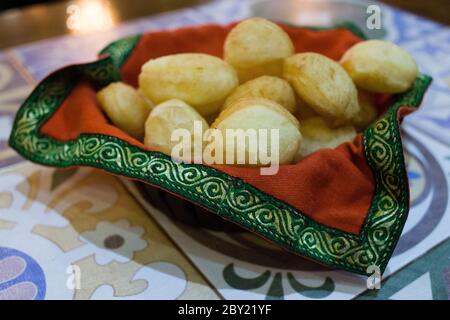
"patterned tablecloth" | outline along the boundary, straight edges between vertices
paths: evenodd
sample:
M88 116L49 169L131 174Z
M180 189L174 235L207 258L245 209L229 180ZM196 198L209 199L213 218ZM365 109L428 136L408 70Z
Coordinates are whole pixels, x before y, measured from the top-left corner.
M383 29L382 36L406 48L416 59L422 72L433 75L434 80L421 109L406 120L403 125L412 199L412 208L402 236L386 272L380 290L368 290L365 277L328 269L286 253L246 233L227 233L186 226L173 221L157 210L146 204L132 183L89 169L56 170L35 165L18 156L6 145L15 112L35 84L51 71L67 64L92 60L100 49L112 40L133 33L209 22L224 23L255 14L255 1L213 1L206 5L133 21L106 32L83 36L68 36L25 45L0 52L0 298L63 299L324 299L450 299L450 206L448 202L450 182L450 29L438 24L382 5ZM366 6L349 1L348 5L364 14Z

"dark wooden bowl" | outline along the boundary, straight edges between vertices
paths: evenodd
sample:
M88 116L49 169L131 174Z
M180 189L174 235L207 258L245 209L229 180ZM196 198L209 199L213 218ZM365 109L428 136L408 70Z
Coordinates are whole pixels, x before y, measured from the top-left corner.
M192 226L196 226L212 230L230 232L246 232L246 230L233 223L232 223L209 211L188 201L175 196L170 193L158 188L139 182L135 182L143 198L153 206L158 209L172 219Z

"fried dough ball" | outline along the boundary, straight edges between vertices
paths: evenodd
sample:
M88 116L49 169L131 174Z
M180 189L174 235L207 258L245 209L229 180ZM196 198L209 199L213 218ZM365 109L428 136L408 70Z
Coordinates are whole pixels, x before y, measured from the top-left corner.
M263 98L274 101L282 106L292 113L296 110L296 99L295 94L288 82L281 78L270 76L262 76L248 81L237 87L227 98L222 109L225 109L240 99L245 98Z
M201 142L203 137L203 132L209 128L208 124L200 114L193 108L183 101L176 99L171 99L154 107L145 123L145 137L144 144L167 155L172 155L175 146L181 142L175 138L172 142L172 135L176 129L185 129L189 131L191 140L191 154L182 154L177 158L186 162L193 162L195 153L200 157L202 150L195 150L194 138ZM202 132L194 130L194 125L196 120Z
M359 112L359 108L357 96L357 90L352 80L343 68L336 62L320 54L314 53L299 53L284 60L283 71L283 77L290 82L298 95L310 108L320 115L327 118L331 122L337 125L347 122Z
M254 129L257 133L259 129L278 129L279 137L279 141L270 141L271 133L267 132L268 141L266 150L264 150L265 154L270 154L272 144L278 142L278 164L287 164L291 163L298 149L301 139L301 135L299 129L299 124L296 118L284 108L275 102L261 98L251 98L247 99L241 99L222 112L211 127L221 130L224 140L224 149L225 157L234 151L234 158L229 155L228 157L233 159L233 164L238 164L238 156L245 154L245 164L252 164L250 159L257 159L258 164L260 163L259 150L255 150L249 147L248 140L244 147L234 140L235 150L231 150L229 146L231 142L226 140L226 129L243 129L241 130Z
M155 103L158 104L170 99L179 99L186 102L193 107L203 116L207 116L213 114L218 111L231 91L238 86L238 79L236 73L232 67L222 60L216 57L210 55L197 53L183 53L179 54L170 55L150 60L142 66L141 72L139 76L139 86L145 96Z
M368 40L357 44L350 48L343 56L340 62L343 67L351 77L357 86L371 92L382 93L400 93L409 89L412 85L418 74L418 69L416 63L409 53L400 47L392 43L379 40Z
M137 90L138 94L142 97L147 104L148 105L149 105L151 110L153 109L155 105L154 104L150 99L146 97L141 88L138 88Z
M319 116L316 112L307 105L301 98L297 96L296 98L297 102L296 110L295 115L300 121L308 118L315 117Z
M112 123L128 134L137 139L141 140L144 135L144 124L147 117L151 110L152 106L151 101L145 100L139 92L131 86L121 82L116 82L110 84L98 92L96 96L98 101Z
M377 110L374 103L374 99L373 95L369 93L362 90L358 90L358 99L360 110L351 121L358 130L362 130L368 127L371 123L375 121L377 117Z
M291 56L294 52L294 46L288 34L277 25L263 18L251 18L241 22L231 30L226 39L224 46L224 60L234 67L238 74L241 83L263 75L281 76L282 70L282 60L287 57Z
M300 122L300 126L303 139L295 158L295 163L316 151L325 148L334 148L342 143L353 140L357 134L355 129L353 126L349 125L338 128L331 128L325 120L320 117L312 117L304 120Z

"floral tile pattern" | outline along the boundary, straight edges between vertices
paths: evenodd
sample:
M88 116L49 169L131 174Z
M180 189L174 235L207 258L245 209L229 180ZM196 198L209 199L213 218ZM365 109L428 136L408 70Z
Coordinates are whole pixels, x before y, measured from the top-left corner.
M0 54L0 168L19 162L23 160L19 157L8 147L7 143L12 126L15 113L22 102L30 92L32 87L30 83L23 76L15 65L11 62L11 58L6 54Z
M388 278L383 284L379 291L367 291L357 298L359 299L374 299L378 300L382 299L403 300L450 300L449 274L450 268L450 237L448 239L439 244L431 250L413 262L398 273Z
M0 172L0 275L0 298L53 299L104 299L109 298L146 299L176 299L191 298L218 299L217 295L167 237L155 224L114 177L90 170L63 170L43 169L28 163Z
M101 221L96 225L95 230L86 231L80 234L80 239L87 243L93 243L99 248L103 249L103 254L99 254L95 256L95 259L98 264L103 265L116 261L123 263L131 260L135 253L143 249L148 245L145 240L141 239L145 229L139 226L130 226L130 222L126 219L122 219L114 222Z

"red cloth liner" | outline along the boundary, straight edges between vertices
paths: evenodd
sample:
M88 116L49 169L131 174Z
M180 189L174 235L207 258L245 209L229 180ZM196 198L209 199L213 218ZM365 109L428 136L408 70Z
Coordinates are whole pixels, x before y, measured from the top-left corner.
M238 177L257 188L291 205L315 221L349 233L359 234L363 225L369 209L374 191L374 179L370 168L365 159L361 134L351 143L345 143L334 149L325 149L312 154L295 165L282 165L275 176L261 176L258 168L251 168L222 165L214 165L213 167L232 176ZM137 45L124 64L121 71L124 81L136 87L141 66L149 59L170 54L186 52L202 52L221 57L223 44L226 36L233 25L222 27L214 25L206 25L201 27L191 27L168 31L163 31L144 34ZM103 134L117 137L143 149L150 149L109 123L97 102L95 96L95 89L86 81L80 81L68 97L54 114L41 128L41 133L62 141L75 139L82 133ZM282 26L292 39L297 52L312 51L320 53L336 60L351 46L361 40L347 29L340 29L317 31L286 26ZM380 106L380 111L386 108L388 97L380 97L378 101Z

